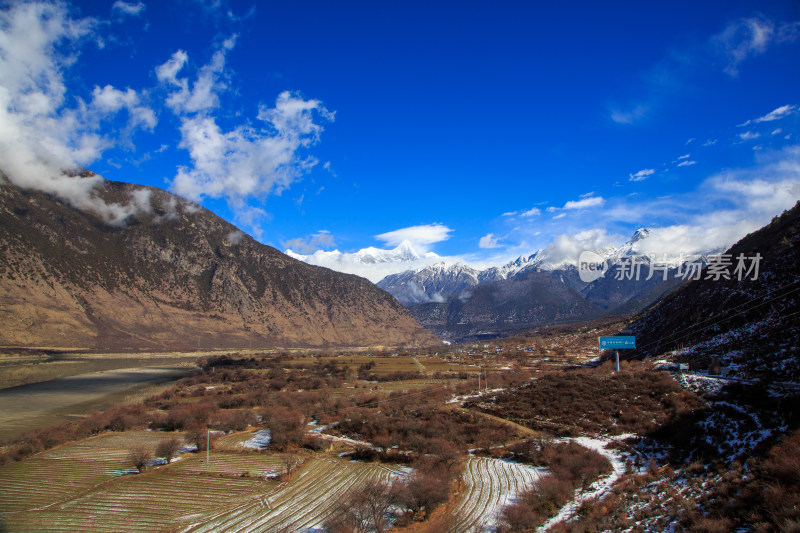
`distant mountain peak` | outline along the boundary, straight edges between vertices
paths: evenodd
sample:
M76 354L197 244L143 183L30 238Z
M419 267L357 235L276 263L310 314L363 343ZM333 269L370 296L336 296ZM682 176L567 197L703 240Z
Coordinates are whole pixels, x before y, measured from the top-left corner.
M634 243L649 237L651 232L648 228L638 228L633 234L631 238L628 242Z

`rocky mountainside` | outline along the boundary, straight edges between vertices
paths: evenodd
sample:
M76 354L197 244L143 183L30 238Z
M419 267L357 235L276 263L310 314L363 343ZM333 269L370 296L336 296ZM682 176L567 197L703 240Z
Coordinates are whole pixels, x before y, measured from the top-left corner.
M418 271L411 270L387 276L377 283L379 287L391 293L401 303L407 307L423 303L436 302L443 302L447 297L458 294L467 289L478 285L480 272L466 265L458 264L448 266L442 262L424 268Z
M539 251L499 267L477 270L463 264L447 265L441 263L416 271L409 271L388 276L378 282L378 286L392 293L426 327L447 341L461 341L481 337L496 337L551 323L590 319L604 315L627 314L639 312L676 288L683 282L675 265L668 265L665 281L662 271L655 270L655 275L650 275L651 258L638 252L638 248L649 235L648 229L639 229L621 246L599 251L599 256L605 259L609 267L606 275L589 282L582 280L576 265L550 258L546 251ZM642 263L638 276L617 276L623 263L634 257ZM481 296L477 305L471 301L476 294Z
M662 300L631 326L631 332L637 336L637 348L630 356L667 356L676 361L689 363L693 368L704 370L713 364L726 374L780 380L800 380L800 253L800 202L794 208L773 219L770 224L740 240L724 254L730 263L725 269L728 278L715 274L715 265L706 265L699 280L690 281ZM737 271L740 256L742 269Z
M445 302L420 304L408 308L414 317L444 340L456 342L509 335L541 325L572 321L596 317L603 313L600 309L584 300L580 294L549 273L532 270L505 280L477 285L448 298Z
M0 315L3 327L0 331L0 346L139 350L295 346L429 345L438 342L390 295L364 279L305 264L257 242L212 213L161 190L107 181L98 195L107 203L139 205L139 209L121 224L109 225L96 215L81 211L42 193L26 191L0 181Z

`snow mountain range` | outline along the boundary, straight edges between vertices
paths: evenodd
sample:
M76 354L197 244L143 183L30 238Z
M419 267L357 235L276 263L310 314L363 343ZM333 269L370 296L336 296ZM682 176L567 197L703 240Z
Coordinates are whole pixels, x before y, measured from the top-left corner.
M578 280L573 280L577 270L578 257L570 258L558 257L546 248L539 250L528 256L521 256L509 263L480 270L462 263L448 264L442 261L416 269L410 269L400 273L387 275L376 284L390 293L406 307L424 303L443 302L448 298L477 285L510 279L532 270L552 273L557 272L568 273L569 280L561 276L564 282L578 290L585 288ZM617 265L626 258L635 255L641 258L645 262L660 262L666 260L670 267L674 268L678 266L677 257L666 258L647 253L645 243L651 232L644 227L635 231L629 240L617 247L610 247L593 251L605 260L609 267Z

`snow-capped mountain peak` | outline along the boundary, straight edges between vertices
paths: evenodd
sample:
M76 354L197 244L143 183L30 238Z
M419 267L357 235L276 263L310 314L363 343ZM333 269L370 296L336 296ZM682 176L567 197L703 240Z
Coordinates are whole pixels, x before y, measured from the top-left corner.
M422 258L414 249L412 244L407 240L401 242L396 248L388 250L381 249L373 247L364 248L355 253L357 260L364 264L369 264L393 262L414 261Z

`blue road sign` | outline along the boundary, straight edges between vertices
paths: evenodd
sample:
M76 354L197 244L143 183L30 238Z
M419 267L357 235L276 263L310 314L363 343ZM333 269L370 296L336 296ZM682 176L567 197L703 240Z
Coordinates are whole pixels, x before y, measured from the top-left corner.
M600 345L600 349L632 349L636 347L635 336L608 336L599 338Z

